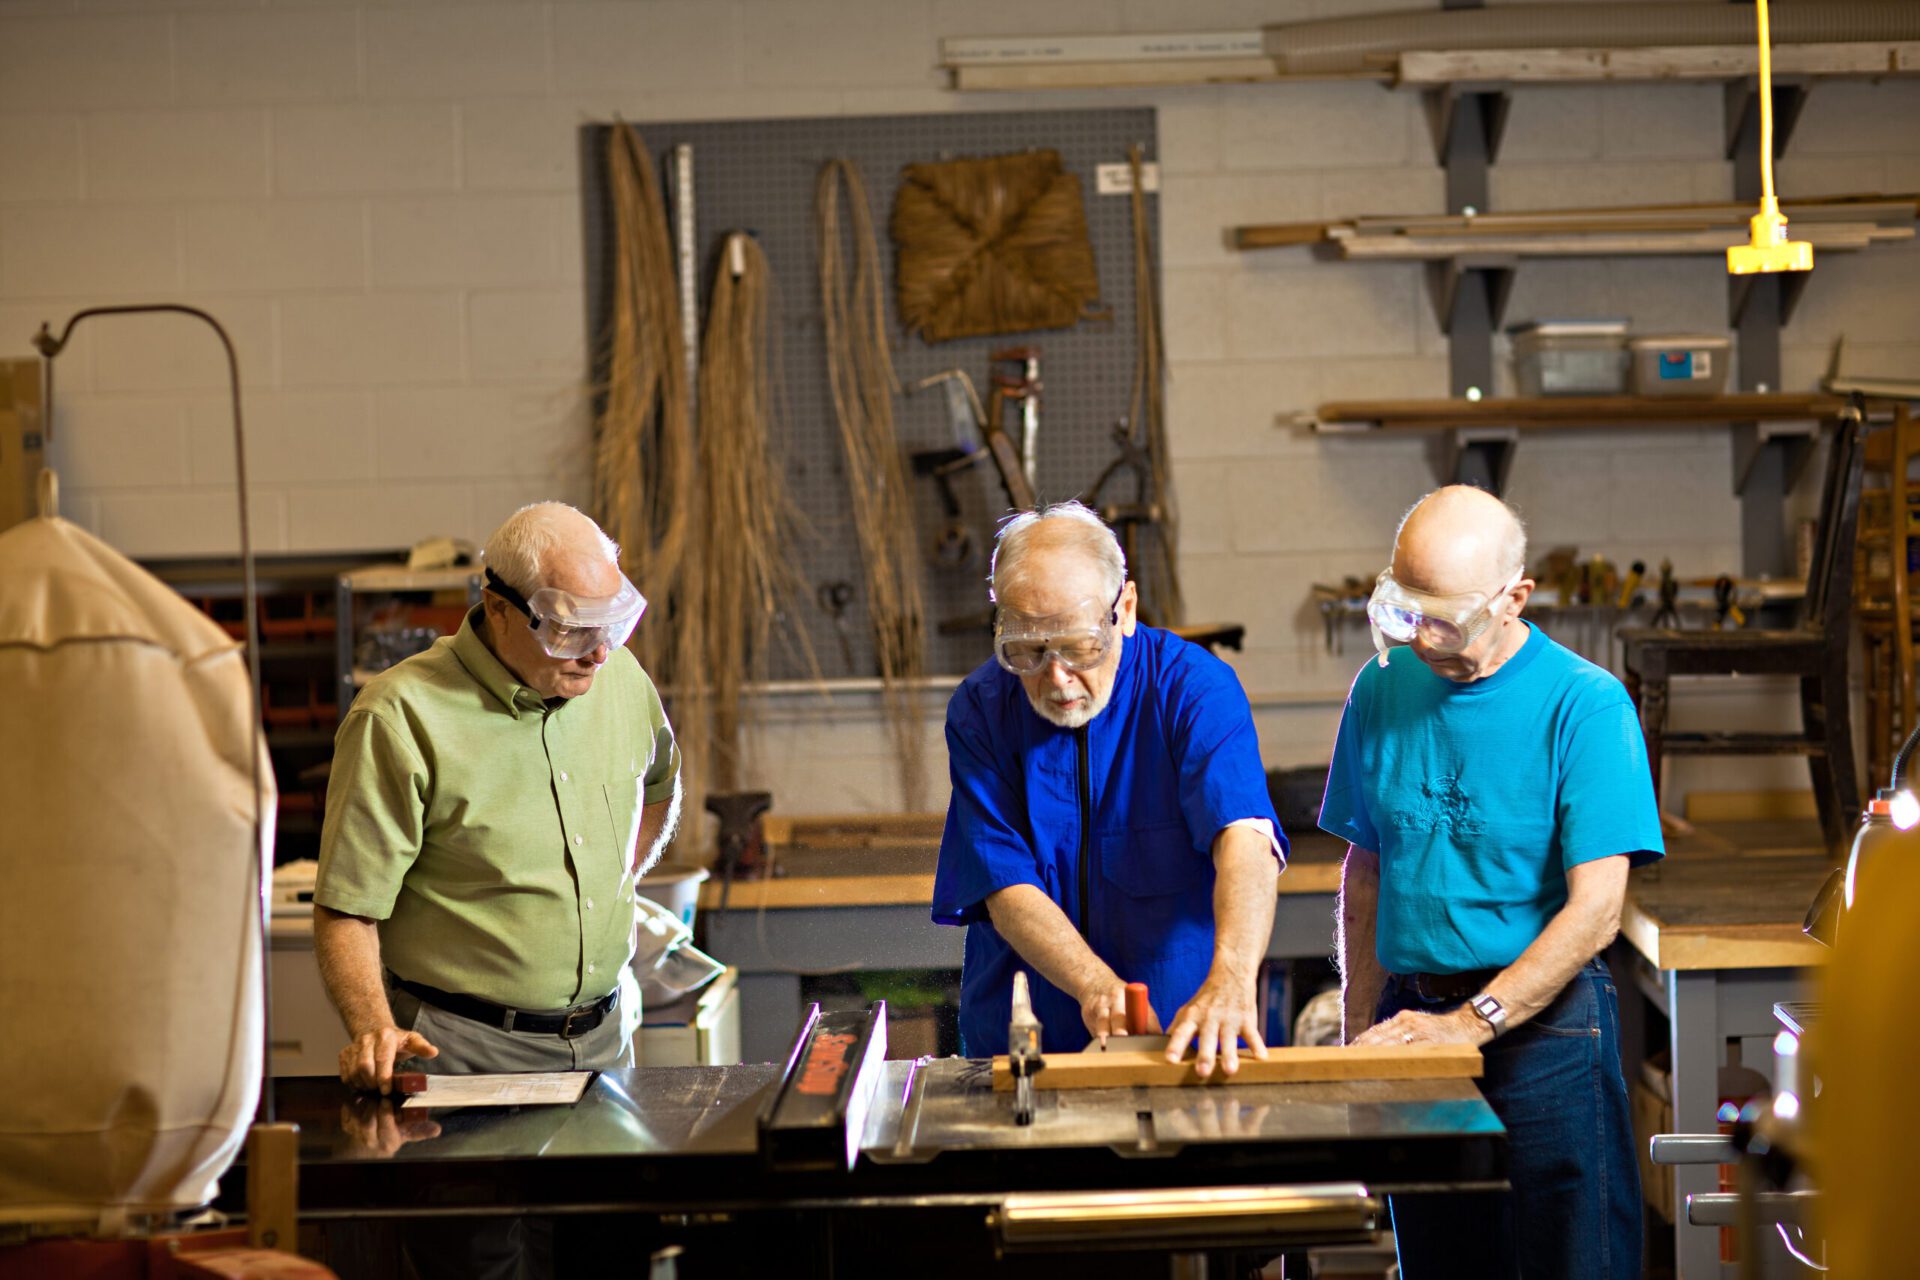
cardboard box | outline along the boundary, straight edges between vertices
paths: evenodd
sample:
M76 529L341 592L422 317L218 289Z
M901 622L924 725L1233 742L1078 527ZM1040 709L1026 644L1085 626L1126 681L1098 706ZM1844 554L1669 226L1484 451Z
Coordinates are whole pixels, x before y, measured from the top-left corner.
M1644 1079L1635 1077L1630 1083L1630 1102L1643 1198L1667 1223L1674 1221L1674 1170L1672 1166L1655 1164L1650 1158L1650 1139L1657 1134L1672 1132L1672 1104Z

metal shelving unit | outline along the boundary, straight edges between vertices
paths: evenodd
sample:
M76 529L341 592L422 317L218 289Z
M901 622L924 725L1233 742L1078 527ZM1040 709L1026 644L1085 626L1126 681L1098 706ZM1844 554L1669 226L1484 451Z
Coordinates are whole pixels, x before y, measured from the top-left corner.
M336 673L340 707L344 711L362 686L378 672L355 666L355 654L363 629L361 622L363 604L368 597L395 598L465 592L467 608L478 602L482 591L482 571L477 565L431 570L412 570L401 564L368 566L340 573L336 580Z

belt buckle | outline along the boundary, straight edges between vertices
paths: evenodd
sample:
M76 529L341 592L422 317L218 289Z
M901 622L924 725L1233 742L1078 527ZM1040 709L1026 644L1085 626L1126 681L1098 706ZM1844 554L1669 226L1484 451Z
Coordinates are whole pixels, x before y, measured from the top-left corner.
M596 1010L594 1006L589 1005L576 1008L567 1012L564 1016L563 1025L559 1032L560 1038L567 1039L576 1038L572 1028L575 1019L591 1016ZM589 1027L584 1029L578 1034L583 1035L593 1029Z

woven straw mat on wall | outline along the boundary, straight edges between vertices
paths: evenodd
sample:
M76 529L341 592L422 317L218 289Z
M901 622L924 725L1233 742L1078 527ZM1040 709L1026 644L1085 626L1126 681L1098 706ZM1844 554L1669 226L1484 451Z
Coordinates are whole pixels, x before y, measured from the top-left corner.
M891 230L897 249L898 303L902 322L929 342L1072 326L1098 298L1098 284L1078 176L1064 171L1058 151L1036 152L909 165L894 203Z

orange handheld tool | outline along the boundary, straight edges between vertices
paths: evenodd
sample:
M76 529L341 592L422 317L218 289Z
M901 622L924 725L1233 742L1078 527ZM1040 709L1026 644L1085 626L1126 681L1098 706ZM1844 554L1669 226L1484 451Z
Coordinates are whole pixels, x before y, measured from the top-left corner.
M1149 1032L1151 1013L1149 1001L1149 989L1145 983L1126 983L1125 995L1127 1030L1130 1035L1143 1035Z

